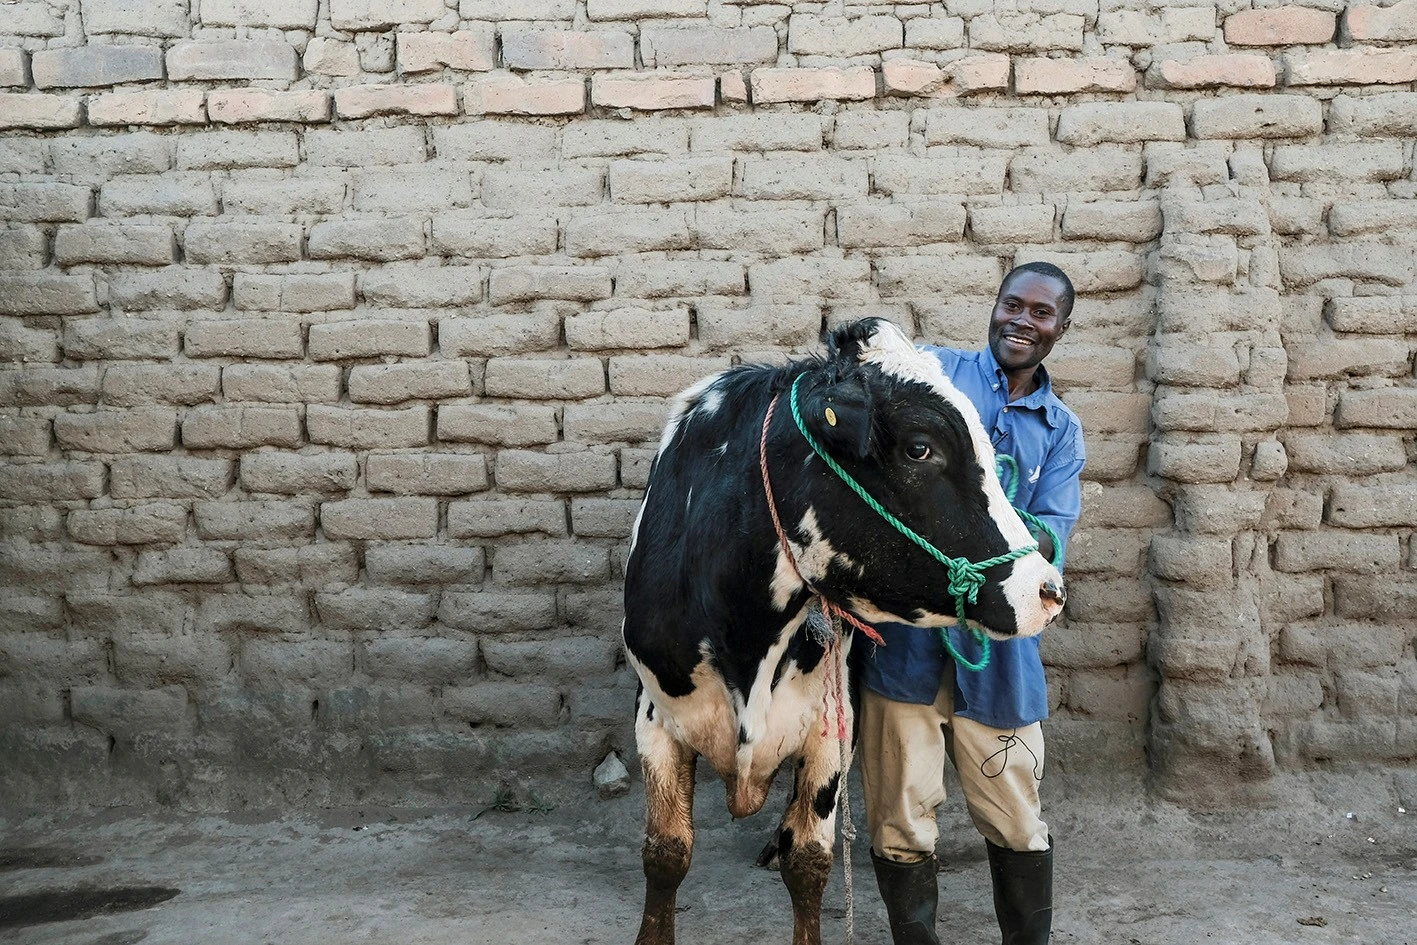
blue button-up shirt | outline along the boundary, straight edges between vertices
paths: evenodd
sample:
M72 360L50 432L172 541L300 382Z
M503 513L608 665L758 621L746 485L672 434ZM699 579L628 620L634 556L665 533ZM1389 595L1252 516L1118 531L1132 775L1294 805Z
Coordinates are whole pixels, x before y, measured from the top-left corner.
M1027 396L1010 403L1007 378L989 350L974 352L928 346L922 349L935 355L956 387L974 403L997 452L1010 454L1018 464L1019 474L1014 504L1046 521L1058 536L1063 550L1080 511L1080 473L1086 460L1079 418L1052 392L1051 381L1040 367L1040 386ZM1047 718L1049 702L1037 636L1005 641L991 640L992 657L982 672L955 666L955 713L996 728L1013 729ZM934 703L949 659L937 632L897 624L882 624L878 628L887 646L877 647L866 661L865 685L892 700L922 704ZM980 646L970 633L951 628L951 642L960 653L974 662L980 657Z

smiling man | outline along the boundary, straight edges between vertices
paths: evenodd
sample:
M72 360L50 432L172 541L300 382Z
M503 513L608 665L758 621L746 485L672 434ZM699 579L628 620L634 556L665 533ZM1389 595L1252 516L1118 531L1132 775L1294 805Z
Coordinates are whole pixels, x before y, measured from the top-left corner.
M945 797L944 766L947 756L956 768L971 818L986 841L996 909L1004 945L1044 945L1052 932L1052 838L1042 817L1038 789L1045 761L1041 722L1048 714L1048 697L1037 637L991 642L991 658L981 671L956 664L936 634L896 624L878 627L887 644L866 655L859 748L875 870L896 945L937 945L936 810ZM1075 290L1064 272L1048 263L1029 263L1013 269L1001 283L989 324L987 349L976 352L930 347L955 385L973 401L998 453L1013 456L1018 469L1015 504L1050 524L1064 546L1080 511L1080 473L1085 462L1082 433L1077 416L1054 395L1043 361L1069 328ZM951 629L951 645L966 659L977 663L983 653L967 633ZM1055 551L1045 535L1040 551L1051 560Z

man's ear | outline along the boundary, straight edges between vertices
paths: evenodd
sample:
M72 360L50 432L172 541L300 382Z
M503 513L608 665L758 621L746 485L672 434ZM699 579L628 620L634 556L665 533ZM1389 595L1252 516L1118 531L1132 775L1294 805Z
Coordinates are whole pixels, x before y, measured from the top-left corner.
M870 395L860 371L851 371L843 379L809 389L800 397L799 408L805 425L831 455L863 459L870 455L873 445L874 413Z

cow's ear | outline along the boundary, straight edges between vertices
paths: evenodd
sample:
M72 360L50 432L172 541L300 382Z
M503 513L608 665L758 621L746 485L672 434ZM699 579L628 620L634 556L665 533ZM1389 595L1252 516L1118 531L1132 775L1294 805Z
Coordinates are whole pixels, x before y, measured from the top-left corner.
M850 372L844 378L812 388L804 393L799 408L806 426L831 455L863 459L871 454L874 428L872 403L869 391L860 372Z

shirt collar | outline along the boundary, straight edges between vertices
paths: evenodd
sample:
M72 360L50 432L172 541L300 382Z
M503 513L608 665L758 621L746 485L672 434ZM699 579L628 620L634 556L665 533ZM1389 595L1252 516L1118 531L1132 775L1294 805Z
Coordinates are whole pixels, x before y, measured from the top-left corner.
M1019 400L1010 402L1010 406L1042 409L1050 426L1056 427L1060 424L1056 413L1059 402L1052 390L1051 378L1045 366L1040 364L1037 368L1038 387L1032 392ZM995 358L991 349L986 345L982 352L982 365L994 379L991 385L995 391L1003 391L1003 395L1007 400L1008 392L1008 377Z

